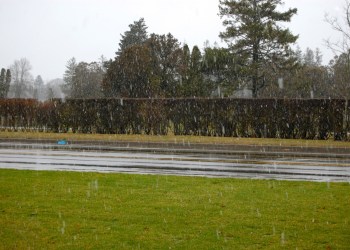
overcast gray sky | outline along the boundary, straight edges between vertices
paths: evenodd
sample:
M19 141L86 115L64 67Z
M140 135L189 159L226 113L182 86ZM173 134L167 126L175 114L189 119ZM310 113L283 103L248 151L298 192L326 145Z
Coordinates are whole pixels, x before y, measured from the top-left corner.
M120 34L128 30L128 25L139 18L144 17L150 33L166 34L170 32L182 43L187 42L190 46L197 45L201 48L207 39L212 45L215 41L220 43L219 32L223 30L222 22L218 16L218 10L219 0L0 0L0 68L9 66L14 60L26 57L31 63L33 67L32 74L35 76L40 74L45 81L56 78L61 78L64 72L66 63L73 55L78 61L95 62L102 55L108 58L113 58L120 39ZM325 64L331 59L333 53L324 46L324 39L331 38L340 40L340 36L331 29L328 24L324 22L324 16L326 12L333 16L342 16L344 0L285 0L285 7L298 7L298 13L287 26L296 34L300 35L298 43L303 50L307 47L314 49L318 47L323 51Z

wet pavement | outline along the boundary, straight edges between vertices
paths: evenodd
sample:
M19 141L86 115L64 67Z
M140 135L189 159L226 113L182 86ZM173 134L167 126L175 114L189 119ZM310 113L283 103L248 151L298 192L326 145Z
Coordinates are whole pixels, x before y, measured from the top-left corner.
M350 149L320 148L274 147L238 145L213 145L195 144L191 145L178 143L169 144L155 143L117 142L110 143L106 142L97 143L91 142L72 142L67 145L59 145L53 141L12 141L0 140L0 168L15 169L92 172L117 173L150 174L192 176L237 178L291 180L329 182L350 182Z

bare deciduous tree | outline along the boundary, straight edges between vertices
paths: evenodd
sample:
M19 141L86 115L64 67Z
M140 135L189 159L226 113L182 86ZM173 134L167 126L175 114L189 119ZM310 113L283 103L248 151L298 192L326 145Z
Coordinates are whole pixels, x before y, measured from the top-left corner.
M330 64L331 73L333 76L333 94L337 97L348 99L350 98L350 0L345 0L344 13L343 20L340 20L336 17L331 17L328 15L326 15L326 22L328 22L334 30L338 31L342 36L342 41L335 41L327 40L326 44L336 55Z
M21 58L20 60L15 60L14 64L10 67L11 69L13 82L12 80L13 94L14 98L21 98L30 97L30 93L29 92L31 88L31 85L33 81L33 77L29 71L33 68L32 67L29 61L25 58Z
M350 2L349 0L345 0L344 13L344 15L343 20L337 18L339 17L333 17L328 14L325 15L325 21L330 24L330 25L333 29L334 30L342 34L343 38L339 41L333 41L329 39L326 42L327 47L331 49L335 54L340 54L347 53L348 55L350 48Z

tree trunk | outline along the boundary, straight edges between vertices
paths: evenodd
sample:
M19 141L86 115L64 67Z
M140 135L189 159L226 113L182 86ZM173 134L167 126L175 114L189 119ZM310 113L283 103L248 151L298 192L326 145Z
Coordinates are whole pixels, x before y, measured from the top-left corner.
M258 80L256 76L253 76L252 83L252 96L253 98L257 98L258 96L258 87L257 89L258 84Z
M348 114L349 100L347 99L346 98L345 105L343 116L343 132L344 136L343 140L347 141L348 139L348 133L349 129L348 124L349 126L348 118Z
M252 64L253 68L252 85L252 96L253 98L257 98L258 96L258 86L259 72L259 68L258 64L259 60L259 48L258 41L253 47L253 59Z

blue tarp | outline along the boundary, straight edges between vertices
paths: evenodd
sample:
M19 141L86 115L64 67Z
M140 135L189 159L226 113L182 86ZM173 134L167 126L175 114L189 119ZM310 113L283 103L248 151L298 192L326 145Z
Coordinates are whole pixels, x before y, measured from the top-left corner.
M56 143L59 145L66 145L69 143L65 140L60 140Z

